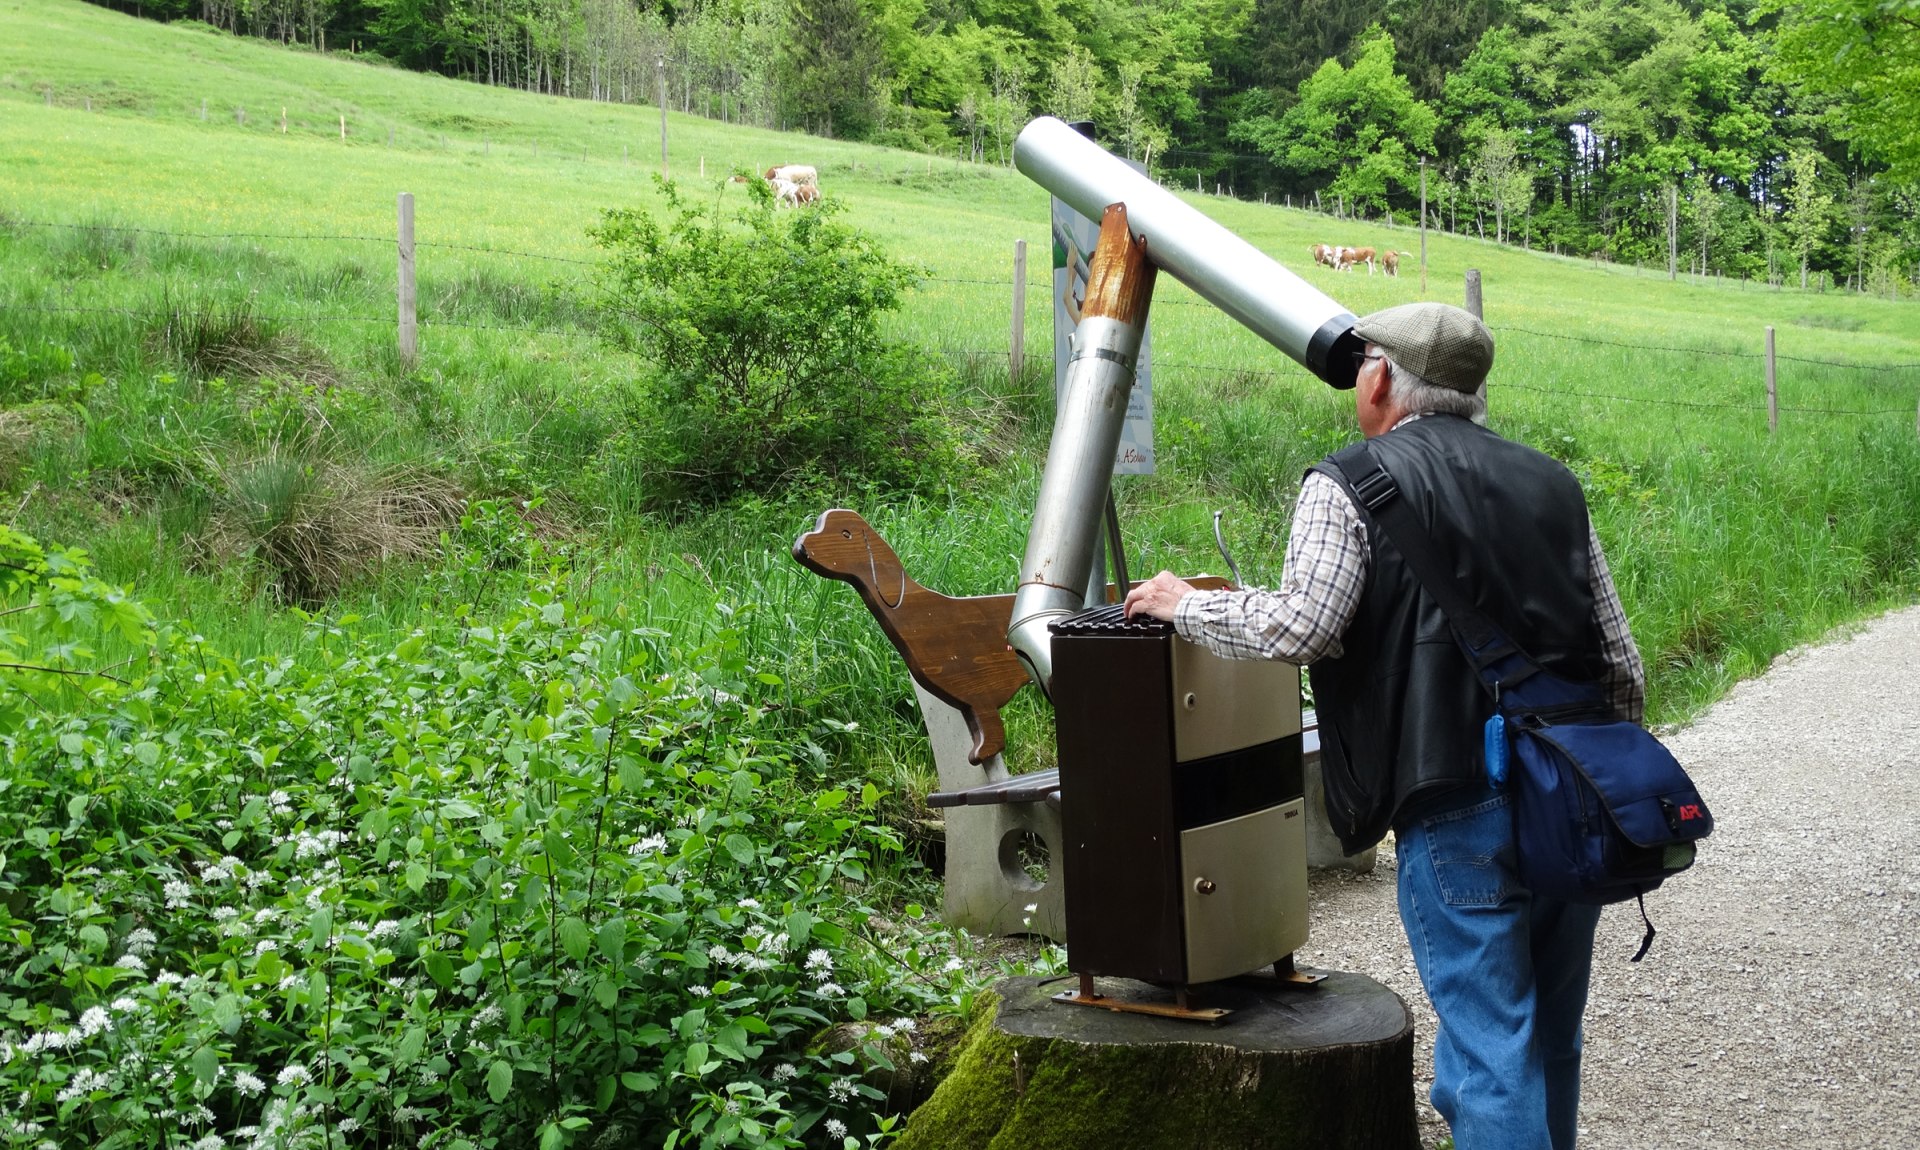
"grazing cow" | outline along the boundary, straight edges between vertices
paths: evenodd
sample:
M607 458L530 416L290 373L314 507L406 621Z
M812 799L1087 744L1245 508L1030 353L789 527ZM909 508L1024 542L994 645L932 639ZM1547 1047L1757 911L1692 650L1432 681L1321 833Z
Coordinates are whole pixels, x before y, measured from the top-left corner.
M817 185L803 183L794 185L794 204L801 205L817 203L821 197L821 193Z
M801 202L800 196L803 186L783 178L776 178L769 181L773 189L776 206L798 206Z
M1330 267L1337 267L1337 248L1323 243L1314 243L1309 250L1316 265L1324 265Z
M1354 265L1363 262L1368 266L1370 277L1373 273L1375 254L1375 249L1371 247L1341 248L1339 270L1351 271Z
M764 174L764 178L770 182L783 179L798 185L818 186L818 173L816 168L809 165L785 164L772 166Z
M1379 257L1385 274L1397 277L1397 270L1400 257L1405 256L1411 256L1411 252L1400 252L1390 249L1381 252Z

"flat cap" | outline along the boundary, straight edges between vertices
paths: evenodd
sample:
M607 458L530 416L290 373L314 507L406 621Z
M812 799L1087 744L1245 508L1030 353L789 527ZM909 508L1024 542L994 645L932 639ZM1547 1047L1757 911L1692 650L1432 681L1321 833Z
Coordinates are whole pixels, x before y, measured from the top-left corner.
M1476 391L1486 378L1495 357L1492 334L1481 321L1463 309L1435 302L1415 302L1392 307L1363 316L1352 329L1356 336L1385 350L1397 364L1434 385L1468 393Z

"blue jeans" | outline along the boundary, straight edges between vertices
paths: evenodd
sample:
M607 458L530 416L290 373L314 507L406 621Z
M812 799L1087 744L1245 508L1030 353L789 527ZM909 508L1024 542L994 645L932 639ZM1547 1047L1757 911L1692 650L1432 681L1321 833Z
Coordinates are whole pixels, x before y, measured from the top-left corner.
M1599 908L1533 897L1517 877L1510 801L1499 791L1481 788L1396 832L1399 908L1421 979L1440 1021L1435 1043L1432 1103L1450 1125L1458 1150L1571 1150L1576 1137L1582 1028Z

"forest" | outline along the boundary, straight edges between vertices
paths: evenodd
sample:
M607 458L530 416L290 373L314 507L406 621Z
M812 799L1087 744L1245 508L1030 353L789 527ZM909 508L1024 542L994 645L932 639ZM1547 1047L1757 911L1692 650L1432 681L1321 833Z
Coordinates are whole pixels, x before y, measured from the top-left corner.
M1424 186L1430 225L1535 249L1800 286L1838 285L1894 297L1920 277L1920 0L1469 0L636 0L115 0L112 7L461 78L587 100L669 104L682 112L993 163L1008 163L1013 136L1037 112L1093 122L1109 147L1145 161L1165 184L1413 223Z

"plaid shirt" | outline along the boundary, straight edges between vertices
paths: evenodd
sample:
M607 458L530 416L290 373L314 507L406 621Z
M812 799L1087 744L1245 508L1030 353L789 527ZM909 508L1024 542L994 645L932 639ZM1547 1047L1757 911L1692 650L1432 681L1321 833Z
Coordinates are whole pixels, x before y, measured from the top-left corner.
M1177 603L1174 622L1178 634L1226 658L1279 660L1303 665L1344 653L1340 639L1356 614L1368 574L1369 554L1366 525L1344 490L1329 477L1314 471L1306 476L1296 506L1279 590L1204 591L1187 594ZM1589 523L1589 568L1595 620L1601 634L1605 669L1601 682L1617 715L1638 723L1644 712L1644 673L1601 544Z

